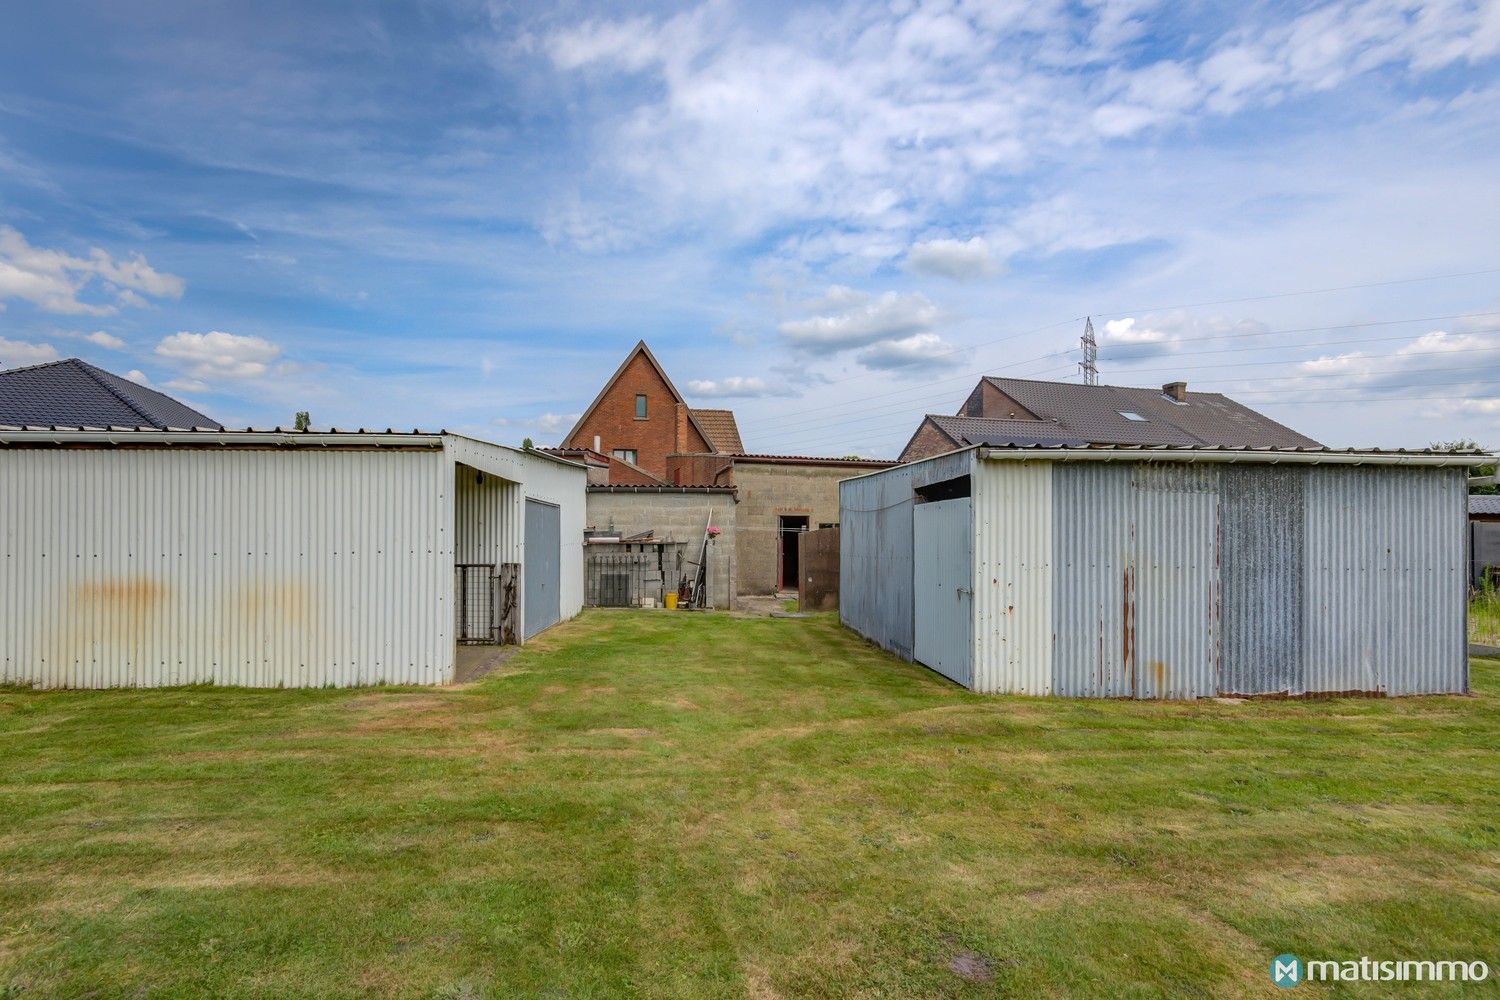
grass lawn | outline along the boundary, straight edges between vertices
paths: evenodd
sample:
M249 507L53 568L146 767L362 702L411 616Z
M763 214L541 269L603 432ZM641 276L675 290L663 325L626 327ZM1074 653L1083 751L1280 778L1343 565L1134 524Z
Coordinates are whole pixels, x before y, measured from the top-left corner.
M1488 586L1470 600L1468 617L1470 642L1492 645L1500 645L1500 591Z
M1187 704L976 697L866 646L831 620L601 612L552 630L484 681L466 688L264 692L202 688L98 693L0 692L0 996L568 996L1268 996L1270 957L1483 959L1500 966L1500 662L1474 660L1475 697Z

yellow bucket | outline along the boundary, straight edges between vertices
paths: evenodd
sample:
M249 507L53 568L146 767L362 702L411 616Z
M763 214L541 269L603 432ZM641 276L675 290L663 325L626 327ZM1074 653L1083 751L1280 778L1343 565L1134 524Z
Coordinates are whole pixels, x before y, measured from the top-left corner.
M665 608L671 610L676 609L678 600L678 594L674 592L670 592L664 595Z

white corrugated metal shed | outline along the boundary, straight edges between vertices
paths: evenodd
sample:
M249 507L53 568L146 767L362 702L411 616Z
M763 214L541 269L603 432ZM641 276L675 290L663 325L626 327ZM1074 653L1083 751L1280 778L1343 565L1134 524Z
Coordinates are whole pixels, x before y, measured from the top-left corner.
M1190 698L1222 694L1283 695L1353 692L1393 695L1467 691L1465 469L1493 461L1479 453L1131 446L1053 447L968 448L841 483L842 592L855 598L841 613L845 623L907 659L924 662L922 615L951 615L953 602L963 603L973 624L968 665L954 666L951 649L933 648L942 672L981 692L1096 697ZM968 501L970 559L913 546L913 505L955 503ZM966 578L932 583L933 595L907 588L906 579L931 580L934 566L965 567ZM885 566L877 585L900 600L864 600L863 566Z
M581 608L585 470L571 462L446 433L0 429L0 682L48 687L144 687L201 683L270 687L449 683L455 674L455 562L526 563L522 503L530 498L559 507L563 527L558 586L562 619Z

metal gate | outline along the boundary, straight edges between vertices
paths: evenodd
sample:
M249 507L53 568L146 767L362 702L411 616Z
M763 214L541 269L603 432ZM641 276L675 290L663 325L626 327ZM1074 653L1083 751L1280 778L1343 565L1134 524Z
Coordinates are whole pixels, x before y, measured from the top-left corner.
M495 621L495 564L456 564L455 570L456 611L457 615L456 628L457 641L461 643L489 643L497 641L497 631Z
M913 507L914 578L914 659L963 686L973 687L973 599L972 558L973 522L971 498L964 498L920 504Z
M561 550L560 509L554 505L527 498L525 502L525 535L523 581L524 591L524 637L529 638L560 620L560 574Z

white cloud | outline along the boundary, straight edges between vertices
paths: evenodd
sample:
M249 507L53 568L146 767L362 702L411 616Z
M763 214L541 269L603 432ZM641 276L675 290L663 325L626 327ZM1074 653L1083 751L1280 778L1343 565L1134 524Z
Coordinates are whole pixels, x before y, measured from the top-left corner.
M1114 142L1251 107L1264 108L1386 67L1415 75L1500 52L1500 18L1493 3L1335 0L1308 11L1251 5L1189 24L1193 41L1182 56L1142 64L1136 44L1157 12L1147 3L1068 4L1058 0L1006 7L858 2L795 9L770 30L726 4L710 1L671 16L597 19L543 33L539 42L562 86L591 91L586 99L616 102L594 133L596 173L566 196L566 212L549 223L549 235L593 249L614 249L693 226L744 237L785 225L825 223L840 236L824 241L825 249L876 247L931 226L981 185L1031 172Z
M788 387L772 385L762 378L756 377L731 376L714 380L690 380L687 385L689 395L702 398L753 398L795 395Z
M1298 367L1304 373L1317 376L1319 386L1362 386L1377 390L1388 387L1434 384L1450 387L1455 400L1488 395L1500 377L1500 344L1491 337L1436 330L1424 334L1389 354L1381 355L1358 351L1327 355L1301 363Z
M156 355L176 363L195 379L215 378L248 379L260 377L268 372L270 363L280 355L280 347L259 337L214 331L204 334L181 332L163 338L155 348Z
M143 386L150 386L150 379L145 373L138 369L132 369L126 373L124 377L129 380Z
M119 350L127 345L124 340L102 330L98 330L91 333L84 335L83 339L102 347L113 350Z
M558 414L549 412L521 423L534 427L544 433L555 433L572 427L580 417L582 413Z
M205 393L210 390L210 386L200 379L182 378L175 378L164 383L164 387L175 392L194 394Z
M43 363L58 360L59 354L51 344L16 341L0 338L0 364L11 367L18 367Z
M91 249L86 258L32 246L18 230L8 226L0 226L0 305L6 298L27 301L46 312L80 315L110 315L121 306L141 306L148 303L139 293L161 298L179 298L185 288L181 278L157 271L138 253L125 260L116 260L100 248ZM92 289L113 297L113 302L86 301L79 296Z
M1169 335L1164 331L1143 326L1137 326L1137 319L1127 317L1104 322L1100 339L1100 344L1137 344L1160 343L1169 339Z
M995 264L989 245L983 238L976 236L968 240L936 239L913 244L906 257L908 267L914 271L962 280L982 277L995 271Z
M808 304L810 311L822 310L822 314L780 323L778 329L784 339L794 347L815 352L834 352L867 345L880 341L927 332L941 319L941 311L923 294L888 291L874 296L843 286L832 286L821 300Z
M897 370L915 373L953 367L964 363L965 353L932 333L920 333L905 338L880 342L857 356L858 361L867 368L879 370Z

